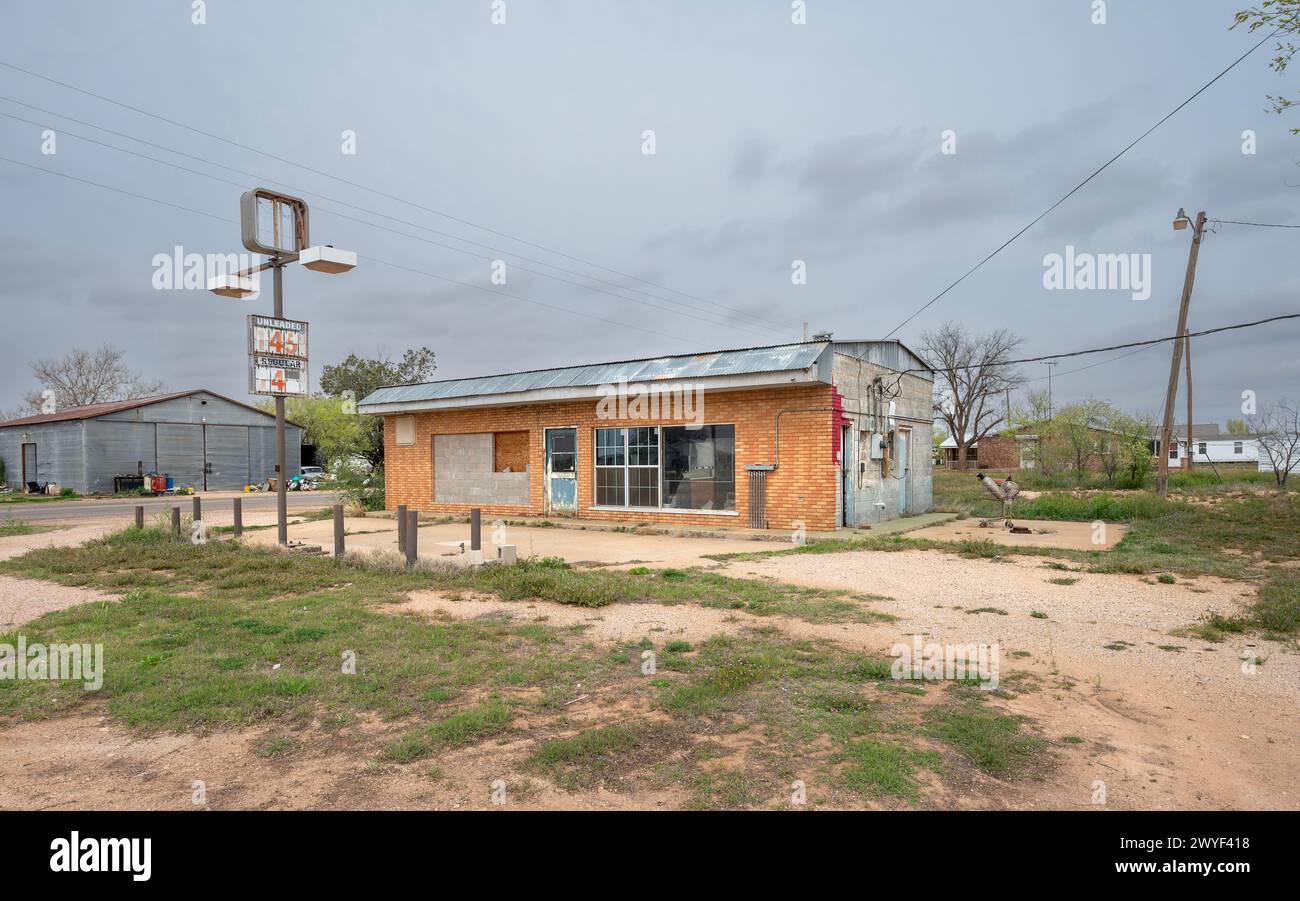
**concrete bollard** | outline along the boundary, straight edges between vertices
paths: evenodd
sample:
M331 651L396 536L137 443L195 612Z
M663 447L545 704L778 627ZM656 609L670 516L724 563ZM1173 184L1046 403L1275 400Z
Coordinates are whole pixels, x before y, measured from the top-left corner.
M481 508L472 508L470 512L470 523L471 539L470 548L473 552L481 550Z
M397 534L397 543L399 553L405 553L407 542L406 538L407 534L407 505L403 504L399 504L396 509L396 516L398 529Z
M335 504L333 508L334 540L334 557L339 558L344 557L345 549L344 522L343 507L341 504Z
M179 538L181 534L181 519L180 508L174 505L171 509L171 527L173 536Z
M500 545L498 548L498 562L509 565L517 563L517 548L513 545Z
M143 505L137 505L135 508L134 515L135 527L138 529L143 529L144 525L144 509Z
M236 497L233 501L233 533L236 538L241 537L243 529L242 518L242 499Z
M407 514L406 543L405 547L406 555L406 562L408 566L414 566L418 558L418 511L411 510Z

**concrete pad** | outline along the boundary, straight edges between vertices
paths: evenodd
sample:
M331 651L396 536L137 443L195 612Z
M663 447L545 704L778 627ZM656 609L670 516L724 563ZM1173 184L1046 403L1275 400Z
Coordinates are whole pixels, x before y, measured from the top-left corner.
M1127 533L1127 525L1116 523L1106 523L1094 542L1094 525L1090 522L1027 520L1013 517L1012 521L1015 525L1031 528L1031 534L1015 534L1000 524L984 528L980 527L980 520L975 518L955 520L909 532L908 537L941 541L986 540L1013 547L1038 547L1080 550L1107 550L1114 547Z

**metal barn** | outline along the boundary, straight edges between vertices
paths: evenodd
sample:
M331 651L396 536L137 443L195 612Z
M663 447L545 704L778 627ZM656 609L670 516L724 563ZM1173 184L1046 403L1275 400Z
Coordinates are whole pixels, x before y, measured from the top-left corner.
M190 486L196 490L236 490L274 475L275 453L274 417L253 407L207 390L195 390L66 409L59 412L0 422L0 458L4 463L5 481L19 491L29 483L51 483L83 493L113 493L116 477L155 473L169 475L177 488ZM286 436L286 465L289 478L300 472L302 428L289 423Z

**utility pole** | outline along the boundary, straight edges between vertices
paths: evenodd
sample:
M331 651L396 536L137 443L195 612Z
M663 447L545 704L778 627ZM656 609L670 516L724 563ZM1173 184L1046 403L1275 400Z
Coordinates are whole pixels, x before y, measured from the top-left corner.
M1049 405L1049 419L1054 418L1054 408L1052 388L1052 375L1054 368L1058 365L1058 361L1048 361L1044 363L1048 368L1048 383Z
M1186 341L1188 312L1199 249L1207 217L1205 211L1199 211L1196 217L1180 305L1179 316L1166 395L1160 441L1160 458L1157 473L1157 495L1163 498L1167 496L1169 451L1173 439L1172 424L1180 363ZM1183 230L1190 221L1181 208L1174 222L1174 229ZM1190 412L1189 408L1188 436L1190 440L1191 431Z
M1187 415L1186 436L1188 452L1183 461L1183 468L1190 471L1194 463L1194 450L1196 446L1193 442L1193 405L1191 355L1191 342L1185 329L1183 333L1185 344L1185 369L1187 388Z

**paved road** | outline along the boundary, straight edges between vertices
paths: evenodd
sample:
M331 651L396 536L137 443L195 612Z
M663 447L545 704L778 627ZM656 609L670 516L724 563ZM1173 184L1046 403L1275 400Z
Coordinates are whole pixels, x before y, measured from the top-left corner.
M180 506L183 514L191 512L192 500L189 496L90 500L80 500L0 504L0 518L13 518L30 522L71 521L82 522L112 519L131 520L134 515L134 508L139 505L145 505L146 515L175 506ZM316 491L312 492L290 492L287 496L288 511L315 509L337 503L337 492ZM240 495L245 516L253 512L274 512L276 501L275 493L248 493ZM210 510L224 518L231 516L233 494L201 495L205 511Z

